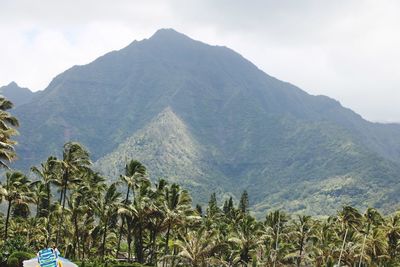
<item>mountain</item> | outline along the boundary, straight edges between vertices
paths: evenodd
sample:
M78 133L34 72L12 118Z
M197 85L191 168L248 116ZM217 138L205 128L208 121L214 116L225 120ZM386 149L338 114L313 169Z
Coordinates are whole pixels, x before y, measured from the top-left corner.
M16 107L20 105L22 105L31 101L34 95L34 93L27 88L23 88L18 86L16 82L11 82L11 83L5 86L0 87L0 94L4 96L8 99L12 101Z
M240 55L226 47L208 45L190 38L171 29L164 29L156 32L151 38L134 42L119 51L113 51L84 66L75 66L54 78L50 85L29 103L16 108L15 113L21 122L18 152L20 157L15 167L25 168L38 163L51 154L59 155L63 143L69 140L76 140L84 144L91 152L97 168L112 179L116 179L126 159L135 158L146 164L153 179L164 177L187 186L193 192L196 202L205 203L210 193L214 190L222 196L232 195L238 198L243 190L247 190L255 212L261 213L268 209L281 207L289 210L317 214L331 213L342 204L348 203L360 207L370 205L389 211L395 209L399 199L397 192L400 185L400 125L371 123L334 100L324 96L312 96L293 85L269 76Z

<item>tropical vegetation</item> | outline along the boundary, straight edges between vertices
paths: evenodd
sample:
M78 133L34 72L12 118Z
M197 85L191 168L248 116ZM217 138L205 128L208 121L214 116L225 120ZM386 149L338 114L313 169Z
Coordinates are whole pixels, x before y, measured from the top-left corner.
M39 166L32 167L29 173L8 169L8 163L15 158L13 137L19 122L6 111L13 105L4 99L0 99L0 153L1 165L6 168L5 179L0 186L0 200L5 206L5 213L0 215L0 261L4 264L19 266L21 260L44 247L57 246L62 254L87 266L101 266L105 264L115 264L122 260L134 264L143 264L151 266L348 266L395 266L400 259L400 212L383 216L377 209L369 208L362 213L351 206L345 206L335 215L323 218L289 214L282 210L269 211L260 221L253 216L249 206L250 195L245 190L238 204L231 198L224 199L222 203L218 203L216 194L212 193L207 206L194 205L190 193L179 185L163 179L150 181L145 165L136 160L127 160L124 172L119 175L117 182L107 183L110 177L104 177L93 169L89 153L80 143L69 142L64 145L61 158L51 156Z

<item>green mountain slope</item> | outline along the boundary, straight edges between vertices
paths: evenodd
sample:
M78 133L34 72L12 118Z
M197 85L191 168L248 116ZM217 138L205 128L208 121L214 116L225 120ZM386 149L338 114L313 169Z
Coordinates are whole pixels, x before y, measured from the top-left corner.
M154 179L163 176L182 183L190 188L198 201L205 201L208 194L215 190L238 196L244 188L250 192L252 204L258 210L284 205L287 209L319 213L329 212L342 203L352 201L359 205L384 206L388 210L397 203L396 195L390 193L398 186L400 179L400 126L370 123L336 101L324 96L312 96L292 85L269 76L238 54L226 47L212 46L193 40L182 34L168 29L159 31L149 39L133 43L121 50L111 52L84 66L75 66L54 78L50 85L32 101L17 108L15 112L21 121L19 154L21 159L15 166L25 168L59 152L64 142L75 139L88 147L100 168L112 179L117 179L116 170L121 168L126 158L136 157L148 164ZM333 201L323 200L332 194L335 196ZM308 194L302 194L306 187Z
M147 167L151 176L155 179L165 178L172 182L178 183L196 193L195 197L197 201L202 201L208 197L210 188L214 188L215 191L222 192L226 192L230 182L229 179L225 179L214 170L209 164L206 157L207 153L199 143L194 138L185 125L169 107L159 114L147 125L120 144L115 151L99 159L95 164L95 168L101 172L114 179L118 178L121 173L123 173L127 159L140 159ZM224 187L219 184L223 181Z

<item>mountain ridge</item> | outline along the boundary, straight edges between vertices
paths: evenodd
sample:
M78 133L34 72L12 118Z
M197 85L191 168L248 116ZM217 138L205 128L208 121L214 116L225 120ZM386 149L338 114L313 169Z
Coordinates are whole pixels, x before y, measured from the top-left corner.
M201 146L202 159L207 159L207 163L199 162L194 168L207 170L205 177L196 176L189 180L203 179L204 184L196 198L205 202L205 192L209 192L216 184L220 185L219 192L237 196L245 189L252 193L252 206L267 207L276 199L284 203L288 202L275 192L284 185L295 193L299 200L304 199L295 184L303 185L313 181L342 181L345 177L366 182L367 186L354 197L360 203L368 199L373 203L379 203L373 190L379 190L375 183L380 182L387 192L398 186L400 158L400 126L370 123L351 110L344 107L337 101L325 96L312 96L293 85L270 76L239 54L228 48L208 45L171 30L161 30L148 39L137 41L118 51L112 51L86 65L73 67L56 76L35 101L19 107L14 111L21 120L20 146L17 151L22 159L15 166L26 168L52 154L58 154L64 142L75 139L89 148L95 161L115 153L126 153L120 145L155 125L150 123L170 109L169 116L188 131L183 136ZM333 205L321 204L320 213L326 208L332 211ZM162 157L155 157L155 150L149 149L148 153L162 163ZM125 145L134 152L139 148L133 145ZM155 142L162 142L160 135L155 135ZM167 171L164 176L173 176L172 172ZM313 192L316 199L320 196L318 192ZM342 199L349 199L345 191ZM393 195L390 204L397 198ZM185 157L191 154L184 152Z
M4 96L11 101L12 101L15 107L25 104L29 102L33 99L35 93L28 89L29 88L20 87L17 83L13 81L7 85L0 87L0 94Z

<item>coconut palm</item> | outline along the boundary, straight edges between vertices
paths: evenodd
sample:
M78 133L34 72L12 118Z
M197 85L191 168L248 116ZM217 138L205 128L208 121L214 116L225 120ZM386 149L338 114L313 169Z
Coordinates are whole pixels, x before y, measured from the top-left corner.
M368 208L365 213L364 216L364 221L366 221L365 230L361 251L359 263L359 265L357 266L361 267L364 255L365 244L370 233L372 226L378 226L382 225L384 221L382 216L376 209L372 208ZM377 232L374 233L377 234Z
M386 240L388 248L388 253L391 263L395 262L398 255L400 251L400 213L396 213L396 214L390 216L387 220L384 226L385 231L386 235Z
M306 256L305 250L307 244L310 240L312 236L312 232L314 225L311 216L304 215L302 216L298 215L297 219L293 224L293 230L291 234L290 233L290 238L294 243L297 251L297 255L295 256L294 256L296 260L296 265L299 267Z
M147 180L146 173L146 169L143 164L136 160L131 160L126 164L125 169L125 174L120 176L120 182L126 186L126 194L125 198L123 202L127 206L129 202L129 199L131 192L134 196L135 188L142 182ZM121 213L121 223L119 233L116 255L117 257L120 250L120 247L122 236L124 224L125 222L124 213Z
M334 257L333 253L336 249L337 246L341 244L341 238L336 234L335 227L334 217L329 217L326 221L314 223L314 229L311 237L312 245L310 251L311 261L313 265L318 267L327 266L334 266Z
M117 190L117 186L114 182L106 191L103 199L97 203L97 209L103 229L102 230L101 252L101 256L102 260L104 260L106 248L106 243L108 231L113 217L116 216L120 202L120 198L121 194Z
M233 260L234 262L239 263L245 266L252 260L255 255L256 250L258 243L258 237L254 234L258 233L259 225L254 218L245 213L240 210L240 215L234 224L232 234L228 241L232 245L231 247L232 251L236 251L235 255L236 254L238 258L237 260Z
M207 231L205 228L201 228L196 231L191 231L180 236L180 239L174 242L175 247L180 251L177 256L181 259L182 263L188 266L199 267L206 267L213 259L214 255L225 248L227 246L224 244L218 243L215 232L211 231Z
M32 199L33 204L36 206L36 218L40 217L41 211L42 210L41 207L42 201L43 203L45 198L46 200L47 195L45 186L41 180L33 182L30 184L30 188Z
M51 191L51 184L57 182L57 180L61 175L61 166L58 161L56 157L50 156L45 162L41 163L40 168L34 166L30 170L40 179L32 183L33 186L37 186L34 184L37 183L42 184L45 188L45 192L46 196L43 197L42 201L46 203L41 203L43 211L41 215L48 215L48 210L50 209ZM40 211L39 214L40 216Z
M149 195L150 191L150 184L148 180L144 180L138 187L132 204L136 212L134 213L133 222L134 232L133 230L134 240L134 244L135 254L136 258L139 263L144 263L145 257L144 253L145 245L145 238L146 230L149 220L157 210L154 206L153 202Z
M164 196L163 209L165 216L164 224L166 225L165 246L165 254L169 254L169 239L175 225L181 223L184 219L185 215L189 215L187 213L190 208L191 200L190 196L187 191L181 189L179 185L173 184L165 187L165 192Z
M283 258L287 252L288 247L286 245L283 241L287 234L287 225L289 218L284 212L277 210L278 211L271 212L266 215L266 219L260 231L260 241L264 246L265 250L264 252L267 258L262 260L269 263L268 265L276 266L277 262L283 259Z
M46 244L48 247L50 240L51 232L50 219L51 197L52 197L51 188L51 184L56 183L61 175L61 166L58 161L56 157L50 156L45 162L41 163L40 168L33 166L31 170L40 180L33 182L33 186L36 186L35 183L41 184L38 189L41 190L43 185L45 192L45 197L41 192L36 196L40 197L37 200L38 208L37 213L39 217L45 216L47 218L46 222L47 222L46 228L47 232L47 239Z
M18 134L18 132L16 129L19 125L18 120L7 111L13 107L13 103L0 95L0 167L8 168L8 163L16 159L16 155L14 147L17 141L12 140L12 137Z
M56 240L56 244L58 244L61 228L63 224L60 222L64 220L64 214L67 197L67 192L70 186L80 182L84 173L90 171L89 166L91 163L89 157L89 153L78 143L73 142L69 142L64 145L63 154L63 159L57 162L61 165L62 174L57 184L61 189L59 202L62 206L62 211L57 232Z
M384 229L379 227L374 227L371 231L367 237L365 244L365 250L366 254L370 260L374 265L380 266L389 258L387 254L388 250L388 245L385 238L385 234Z
M342 257L346 242L346 240L348 233L350 229L358 229L361 227L362 221L362 215L354 208L350 206L345 206L339 214L338 218L338 222L340 225L342 230L344 230L344 234L343 241L339 256L338 262L338 266L340 267Z
M131 262L132 256L132 249L133 235L135 220L135 216L137 212L133 204L122 204L118 210L118 214L122 217L123 217L126 225L127 226L119 230L119 236L122 236L124 230L125 234L126 233L128 249L127 251L128 253L128 262ZM121 241L119 237L117 251L117 257L120 247L120 243Z
M68 201L68 207L71 212L71 221L73 225L73 231L72 252L73 258L76 258L77 253L77 249L79 246L81 232L79 231L82 225L79 222L81 217L90 212L91 207L86 199L87 195L86 195L90 189L89 189L84 185L79 187L72 192Z
M2 194L3 198L7 201L7 210L5 222L4 235L4 239L7 240L8 234L8 229L11 211L12 206L15 204L21 204L28 203L31 201L29 184L30 186L30 180L24 174L20 172L15 171L13 172L6 172L6 182L2 189Z

